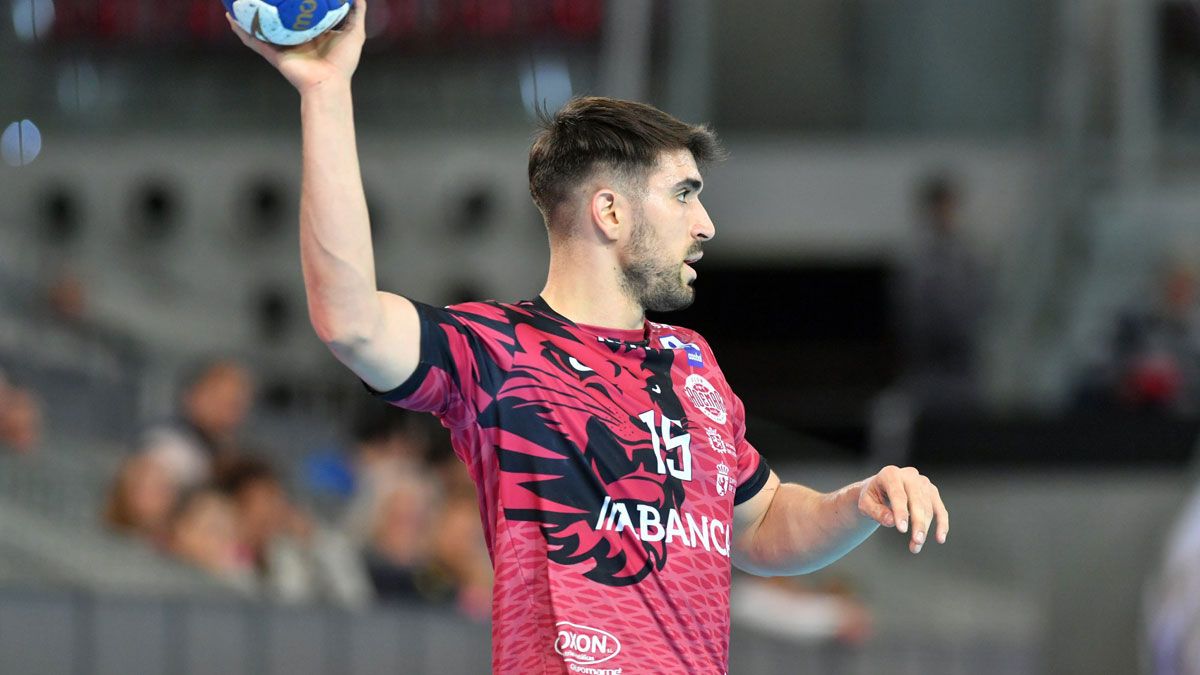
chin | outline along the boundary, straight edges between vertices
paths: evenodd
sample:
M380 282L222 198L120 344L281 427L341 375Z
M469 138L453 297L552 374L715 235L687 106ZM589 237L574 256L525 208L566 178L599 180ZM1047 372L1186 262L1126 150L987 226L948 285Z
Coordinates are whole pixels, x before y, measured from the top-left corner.
M685 285L678 293L673 293L668 296L661 296L647 299L642 302L643 309L655 312L670 312L685 309L693 304L695 295L694 290Z
M690 281L681 290L679 296L675 298L670 311L677 311L685 309L689 307L694 303L695 297L695 291L692 287Z

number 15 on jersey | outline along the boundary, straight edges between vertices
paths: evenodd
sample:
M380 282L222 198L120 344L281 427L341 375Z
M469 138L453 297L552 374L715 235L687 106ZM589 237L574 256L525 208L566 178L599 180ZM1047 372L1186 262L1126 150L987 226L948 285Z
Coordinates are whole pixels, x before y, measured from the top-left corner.
M685 432L671 435L676 428L682 429L682 422L661 416L661 422L657 422L658 413L652 409L637 416L647 425L651 435L654 453L657 461L657 473L664 475L670 475L681 480L688 481L692 480L692 458L690 450L691 435ZM664 457L664 452L677 451L678 462L672 457Z

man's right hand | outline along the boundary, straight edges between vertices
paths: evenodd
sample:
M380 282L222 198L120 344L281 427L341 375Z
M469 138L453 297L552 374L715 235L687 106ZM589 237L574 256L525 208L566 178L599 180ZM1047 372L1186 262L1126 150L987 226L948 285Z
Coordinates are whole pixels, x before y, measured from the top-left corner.
M415 305L402 296L377 290L369 217L358 162L350 81L358 65L365 39L364 21L366 0L357 0L343 27L296 47L280 48L254 38L230 20L231 26L245 44L277 68L302 95L300 107L303 145L300 217L300 249L310 320L319 338L330 348L334 355L374 389L387 392L408 379L418 366L420 354L420 323Z
M364 19L367 4L365 0L355 0L355 5L347 16L344 25L337 29L331 30L306 43L292 47L281 48L253 37L239 26L227 12L226 16L232 29L244 44L260 55L280 71L301 94L324 83L334 81L349 82L358 65L365 38Z

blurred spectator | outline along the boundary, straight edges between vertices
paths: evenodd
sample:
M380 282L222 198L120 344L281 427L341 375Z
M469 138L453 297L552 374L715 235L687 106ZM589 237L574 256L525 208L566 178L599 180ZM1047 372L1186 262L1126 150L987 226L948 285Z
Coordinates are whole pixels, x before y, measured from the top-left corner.
M1085 372L1078 385L1077 402L1088 407L1120 407L1136 410L1167 410L1184 413L1195 413L1200 407L1200 308L1197 304L1197 270L1191 263L1175 260L1162 267L1156 293L1148 303L1127 308L1118 315L1109 346L1100 362Z
M1163 119L1168 128L1174 131L1185 130L1194 131L1200 118L1200 13L1200 9L1191 0L1163 0L1157 4L1158 34L1160 42L1159 53L1155 61L1159 69L1160 84L1158 88Z
M351 500L346 513L346 526L352 537L360 544L364 544L372 537L379 508L385 494L395 490L398 477L409 477L420 483L428 484L432 480L426 460L430 446L430 436L421 425L420 418L409 412L375 400L371 400L359 408L352 423L351 433L353 446L350 470L353 486ZM435 490L429 495L433 500L439 496Z
M831 640L848 644L861 644L871 637L873 623L870 611L844 587L839 585L820 587L801 577L782 577L766 578L740 575L733 589L731 612L734 618L740 625L753 626L766 633L792 640L800 640L817 642Z
M69 264L58 264L51 266L45 271L36 296L37 303L32 306L28 317L36 318L41 328L62 331L110 351L113 356L124 361L124 367L138 368L144 346L140 337L127 332L127 327L97 315L91 308L89 289L86 281L79 271Z
M238 536L242 557L261 571L267 569L270 544L274 539L285 536L305 538L310 534L311 524L290 505L275 470L266 462L255 458L244 458L232 461L221 473L216 482L218 489L232 500L237 517Z
M203 363L184 378L179 401L180 410L176 418L150 428L145 432L140 446L142 451L159 457L180 487L186 488L198 485L211 479L220 465L233 460L238 454L237 435L249 411L253 398L253 383L245 367L231 360L216 360Z
M1161 569L1149 586L1145 599L1149 646L1150 672L1154 675L1193 675L1200 672L1200 489L1192 495L1170 533L1167 542Z
M360 475L372 474L397 468L402 471L421 471L425 468L430 445L429 433L422 425L423 418L406 410L385 404L377 400L369 400L370 405L364 405L354 421L353 434L356 450L355 462Z
M349 430L353 445L348 470L352 477L352 491L345 517L345 530L360 549L375 593L382 600L436 601L449 599L453 591L449 581L433 574L430 567L432 538L441 498L439 486L427 463L431 437L417 417L410 413L375 400L361 403Z
M175 482L168 471L157 457L146 454L137 454L126 458L121 465L110 487L103 515L104 524L115 531L138 538L158 548L166 548L168 543L168 524L178 493Z
M363 606L370 600L370 590L363 565L351 545L338 534L321 528L291 503L276 471L265 461L247 458L234 461L222 470L218 483L223 493L230 497L235 508L241 557L257 571L265 589L275 598L289 602L328 600L347 606Z
M981 402L979 350L980 329L990 306L991 292L987 276L961 231L961 196L957 184L945 176L935 176L918 185L914 195L918 230L909 254L902 260L893 289L898 330L903 350L903 373L897 385L881 393L873 403L870 422L872 462L901 465L908 462L909 446L915 422L924 413L964 413L977 408Z
M383 600L443 600L450 594L449 581L430 574L432 539L435 533L438 495L430 484L409 473L395 473L388 481L382 481L371 491L369 528L364 546L364 558L376 595Z
M454 603L464 614L485 621L491 613L492 568L483 534L475 488L464 465L446 449L444 460L438 463L437 472L397 472L377 489L370 532L364 551L372 582L379 597L386 600L417 600Z
M919 229L912 253L904 263L898 286L898 315L905 354L906 375L904 388L918 410L941 409L959 409L976 405L979 399L979 331L989 306L990 291L984 270L961 231L961 198L958 186L949 178L937 175L920 185L916 193Z
M41 440L42 426L42 418L41 407L32 392L9 381L0 370L0 450L7 449L20 453L27 453L33 451Z
M452 457L441 464L444 491L446 496L433 530L432 554L432 568L454 591L456 604L463 613L482 621L490 617L492 588L492 565L485 543L475 488L464 465Z
M168 550L175 557L206 572L215 578L245 592L256 591L253 569L239 554L236 513L229 499L211 487L197 487L184 493L173 508L168 526Z
M50 279L45 290L45 297L46 307L52 317L63 323L74 325L83 325L86 321L87 297L86 287L79 275L68 269L61 271Z

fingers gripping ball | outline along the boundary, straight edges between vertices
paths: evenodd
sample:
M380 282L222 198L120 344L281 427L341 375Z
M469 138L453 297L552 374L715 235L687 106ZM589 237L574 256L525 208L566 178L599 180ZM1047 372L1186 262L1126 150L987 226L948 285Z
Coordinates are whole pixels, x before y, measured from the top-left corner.
M347 16L355 0L222 0L229 13L246 32L263 41L282 46L298 45L313 39L335 26Z

